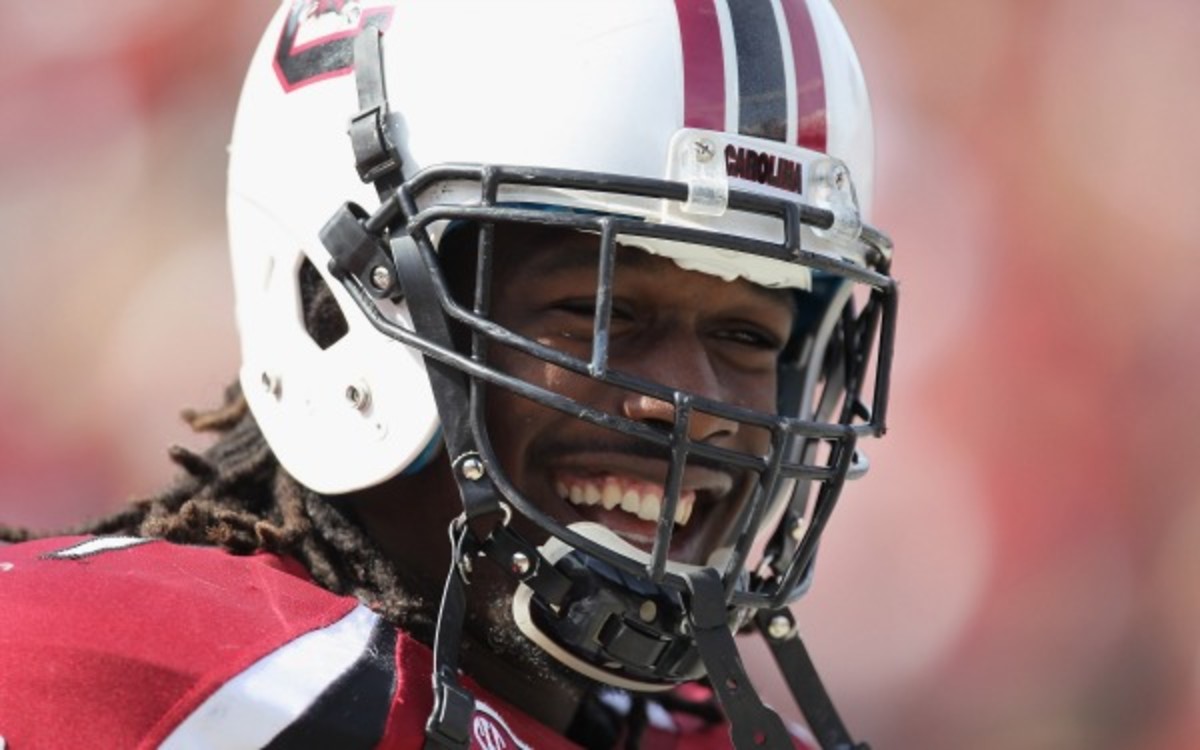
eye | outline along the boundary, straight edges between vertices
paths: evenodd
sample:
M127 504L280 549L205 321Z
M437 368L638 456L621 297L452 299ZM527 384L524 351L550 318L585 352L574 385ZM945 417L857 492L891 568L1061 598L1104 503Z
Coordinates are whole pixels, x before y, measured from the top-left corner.
M565 297L552 302L547 307L546 322L558 336L564 339L583 342L592 340L595 332L597 309L595 296L591 295L573 297ZM608 328L610 337L624 336L632 327L635 319L632 307L621 300L614 300Z
M768 352L777 355L782 351L785 343L777 334L762 327L747 323L740 323L720 329L715 332L715 337L723 341L727 341L756 351Z
M590 295L586 297L570 298L560 300L551 305L551 309L572 316L585 317L593 321L597 312L596 299ZM632 320L634 316L631 306L620 300L614 300L611 315L613 321L627 321Z
M559 300L551 306L552 310L575 316L594 318L596 310L595 299L591 297L584 297Z
M590 296L557 299L546 306L547 315L545 321L553 333L565 340L584 342L592 340L594 332L596 306L594 297Z

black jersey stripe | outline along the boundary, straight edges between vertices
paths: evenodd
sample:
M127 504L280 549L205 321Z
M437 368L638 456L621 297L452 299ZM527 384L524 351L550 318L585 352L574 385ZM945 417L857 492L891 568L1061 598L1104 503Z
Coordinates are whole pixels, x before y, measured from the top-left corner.
M777 19L770 0L727 0L736 51L738 83L738 130L739 134L786 142L788 117L786 80L783 51Z
M329 748L349 750L376 748L382 740L396 685L396 659L397 631L386 621L380 618L374 625L367 647L356 661L321 693L308 708L278 734L265 746L267 750L323 750Z

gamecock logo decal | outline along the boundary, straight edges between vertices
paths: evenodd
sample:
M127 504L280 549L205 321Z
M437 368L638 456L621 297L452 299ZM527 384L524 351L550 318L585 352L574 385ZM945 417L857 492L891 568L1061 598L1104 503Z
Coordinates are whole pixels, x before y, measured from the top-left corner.
M355 0L295 0L284 24L275 54L274 67L278 78L285 91L290 91L316 81L349 73L353 68L353 42L358 33L367 27L385 30L391 22L393 10L390 4L364 8L362 3Z

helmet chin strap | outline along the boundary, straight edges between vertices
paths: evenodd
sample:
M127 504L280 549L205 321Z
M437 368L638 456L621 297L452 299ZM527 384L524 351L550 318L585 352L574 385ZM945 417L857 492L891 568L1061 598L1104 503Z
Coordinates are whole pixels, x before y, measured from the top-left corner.
M717 568L671 564L688 586L681 596L641 579L635 579L552 538L538 549L531 549L505 524L476 549L521 583L513 599L514 618L523 634L560 662L589 678L618 688L645 692L665 690L706 675L730 723L730 736L736 749L794 746L781 718L760 699L745 670L734 639L737 619L725 602L725 591ZM868 744L855 742L838 715L795 626L791 612L786 608L760 610L754 618L822 750L869 750ZM577 524L571 529L588 536L612 534L596 524ZM524 574L511 562L517 553L534 562ZM443 603L443 614L458 604L452 600ZM653 603L655 612L646 611L647 602Z
M519 585L512 599L512 615L520 632L561 663L590 679L622 689L643 692L665 691L683 682L701 678L705 672L690 635L686 604L680 593L627 573L552 536L537 550L542 558L572 581L565 597L552 604L531 585ZM649 557L602 525L590 522L577 522L568 529L640 563L649 564ZM672 572L679 573L684 566L669 562Z
M586 582L571 591L577 596L560 603L552 616L533 617L534 611L550 612L535 605L533 587L523 587L514 598L514 615L523 632L554 657L592 679L630 690L664 690L707 675L730 723L730 735L736 749L793 746L781 717L762 703L744 669L733 636L738 616L725 604L725 591L717 568L669 563L673 573L684 576L688 591L679 594L644 579L632 577L576 550L553 538L541 548L558 568L575 571L574 579ZM571 528L588 537L607 539L606 545L624 550L635 559L647 557L602 526L583 522ZM580 651L593 657L589 663L574 655Z
M565 571L577 584L552 610L539 601L534 586L521 586L513 601L514 616L522 632L556 659L588 677L626 690L665 690L707 675L730 723L730 735L735 748L785 748L793 745L782 719L760 700L743 666L733 636L736 619L726 605L724 587L716 567L677 566L676 571L687 581L687 592L673 592L643 579L633 578L592 557L573 550L552 538L538 553L549 551L543 562ZM601 526L591 531L612 534Z

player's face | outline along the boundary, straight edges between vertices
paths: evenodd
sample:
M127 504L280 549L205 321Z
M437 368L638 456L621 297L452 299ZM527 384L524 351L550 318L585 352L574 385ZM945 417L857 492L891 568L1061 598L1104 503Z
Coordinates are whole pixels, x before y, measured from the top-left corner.
M794 313L790 293L680 269L672 260L619 246L614 279L609 368L716 400L772 413L776 407L777 358L791 331ZM487 393L487 423L498 456L515 487L558 521L568 524L582 520L598 522L645 551L652 547L668 466L667 452L642 441L539 405L495 387ZM588 360L591 356L599 242L594 236L562 230L500 228L491 302L497 322L538 342ZM685 468L670 557L681 562L704 563L748 497L755 477L733 468L692 460ZM495 344L488 353L499 369L567 396L586 406L669 430L675 414L669 403L608 386ZM691 439L759 455L768 449L766 431L703 412L693 412L689 425Z

